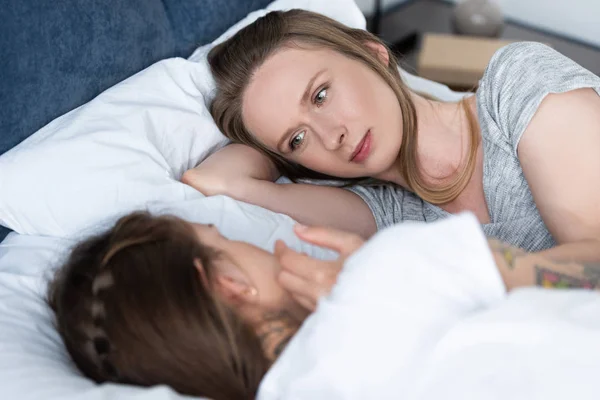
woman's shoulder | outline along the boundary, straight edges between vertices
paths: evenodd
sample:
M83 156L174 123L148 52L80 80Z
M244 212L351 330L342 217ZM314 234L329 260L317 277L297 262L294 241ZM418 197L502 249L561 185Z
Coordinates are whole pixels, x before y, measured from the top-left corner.
M516 93L524 93L528 90L540 89L540 91L562 91L564 85L571 85L576 81L583 85L588 84L592 86L598 84L599 78L591 72L546 44L535 42L516 42L505 46L496 51L490 60L479 85L485 87L491 94L500 95L508 90L512 90Z
M478 90L478 99L480 111L485 121L496 124L502 137L516 150L516 146L522 133L544 97L550 93L559 93L583 87L600 87L600 78L567 57L545 44L534 42L516 42L503 47L496 52L491 59L480 82Z
M549 46L539 42L524 41L511 43L500 48L494 53L488 64L487 70L486 72L507 66L514 65L515 63L520 64L524 62L530 62L537 59L541 56L546 57L556 51Z
M485 85L489 87L502 87L511 86L520 81L526 79L531 83L539 81L542 77L537 74L541 73L545 75L549 74L554 75L562 74L562 70L554 68L571 61L550 47L542 43L534 42L516 42L505 46L496 51L488 64L479 85Z

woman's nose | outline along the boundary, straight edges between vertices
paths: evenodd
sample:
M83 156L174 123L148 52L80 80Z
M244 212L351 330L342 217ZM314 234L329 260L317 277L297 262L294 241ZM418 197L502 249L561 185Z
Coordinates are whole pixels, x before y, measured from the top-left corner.
M337 126L333 127L324 128L321 135L324 145L327 150L336 150L340 148L343 144L347 136L347 132L344 126Z

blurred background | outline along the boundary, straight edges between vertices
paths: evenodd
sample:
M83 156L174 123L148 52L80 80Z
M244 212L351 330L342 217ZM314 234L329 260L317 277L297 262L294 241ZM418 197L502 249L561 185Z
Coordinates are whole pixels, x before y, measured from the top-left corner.
M369 29L380 36L400 56L403 67L410 72L457 87L469 88L476 84L478 76L495 50L512 41L537 41L545 43L600 76L600 0L355 0L367 18Z

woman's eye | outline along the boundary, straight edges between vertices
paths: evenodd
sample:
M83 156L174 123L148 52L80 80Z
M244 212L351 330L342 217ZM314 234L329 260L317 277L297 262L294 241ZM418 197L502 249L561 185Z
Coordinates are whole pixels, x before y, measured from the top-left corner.
M320 105L322 105L326 99L327 97L327 88L324 88L320 90L315 97L315 101L314 99L315 104Z
M305 133L305 131L302 132L298 134L299 135L294 136L290 142L290 148L293 152L295 150L302 145L304 139Z

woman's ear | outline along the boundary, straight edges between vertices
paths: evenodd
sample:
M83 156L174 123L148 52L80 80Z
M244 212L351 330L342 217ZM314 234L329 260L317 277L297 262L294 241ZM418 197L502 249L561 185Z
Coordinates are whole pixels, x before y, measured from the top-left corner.
M208 288L211 286L203 266L201 260L197 258L194 259L194 264L200 276L202 282L205 287Z
M206 287L213 287L220 295L223 299L232 305L253 304L258 304L258 292L244 273L233 264L222 260L222 262L215 266L215 272L214 281L211 286L203 266L199 259L195 259L194 263L203 282Z
M384 65L388 66L390 59L390 55L387 49L383 44L373 41L368 41L364 43L369 49Z
M254 287L244 281L241 281L226 275L219 275L216 279L216 289L227 302L234 306L255 305L259 303L258 290Z

